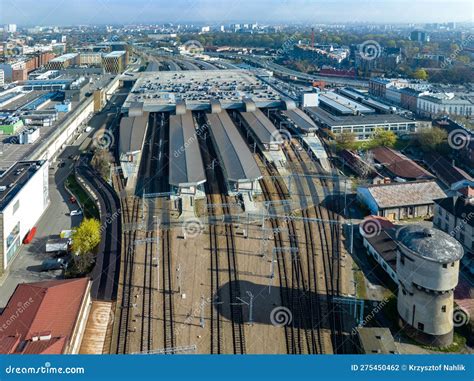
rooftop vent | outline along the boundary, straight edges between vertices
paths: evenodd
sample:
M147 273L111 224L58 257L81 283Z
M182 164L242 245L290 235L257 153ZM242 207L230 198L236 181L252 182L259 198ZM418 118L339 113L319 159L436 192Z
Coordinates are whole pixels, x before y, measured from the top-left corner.
M428 228L424 228L422 232L423 236L426 237L432 237L434 232L433 231L432 229Z

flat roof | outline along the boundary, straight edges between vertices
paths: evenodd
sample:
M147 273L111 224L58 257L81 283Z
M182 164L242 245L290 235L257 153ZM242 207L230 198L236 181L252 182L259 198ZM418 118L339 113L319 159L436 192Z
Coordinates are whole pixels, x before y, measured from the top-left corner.
M106 54L104 57L107 58L119 57L127 53L125 52L127 51L113 51L111 52Z
M123 106L125 112L133 102L143 102L145 111L155 112L168 111L174 111L177 103L184 102L188 110L210 110L212 101L218 101L223 109L236 109L244 107L244 99L250 99L259 107L280 107L283 103L281 94L268 84L254 75L251 71L245 70L186 70L178 71L144 72L137 74L138 78L126 100Z
M394 354L398 353L393 336L388 328L370 327L358 327L357 330L360 343L362 351L366 354Z
M247 125L251 130L260 142L264 144L272 144L278 143L277 139L278 131L273 124L260 109L256 109L255 111L251 112L240 112Z
M30 179L44 163L43 161L27 161L23 162L18 162L11 166L8 170L4 171L0 174L0 211L3 211L4 209Z
M78 56L78 53L68 53L63 55L62 55L51 60L50 62L64 62L68 60L73 59Z
M149 115L150 114L146 113L142 116L130 117L123 117L120 123L120 153L126 154L133 152L141 151L143 146L146 130L148 123Z
M169 156L170 160L169 177L169 184L176 186L188 184L200 184L206 182L206 177L197 135L191 111L187 111L184 115L171 115L169 120L170 126L170 133Z
M254 180L260 179L262 175L253 155L226 111L214 114L207 113L206 115L215 144L223 163L227 179L231 181Z
M401 116L396 114L381 114L359 115L338 116L330 113L318 107L309 107L305 109L316 120L321 123L326 125L331 128L335 127L354 126L375 125L401 123L416 123L416 121Z
M334 109L338 112L342 114L353 114L357 112L360 113L366 114L375 112L375 110L344 96L340 94L332 92L326 92L319 95L319 101Z
M281 112L287 117L301 130L305 132L309 132L318 130L318 127L308 115L300 109L296 108L294 109Z

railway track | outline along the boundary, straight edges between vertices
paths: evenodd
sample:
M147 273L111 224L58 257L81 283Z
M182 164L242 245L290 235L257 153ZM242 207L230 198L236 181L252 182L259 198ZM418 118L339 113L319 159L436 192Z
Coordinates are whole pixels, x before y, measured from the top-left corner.
M318 353L317 349L316 338L313 331L314 327L311 323L311 300L310 291L307 287L308 282L305 278L300 253L300 246L298 238L298 233L295 222L291 217L284 220L288 231L288 237L290 261L290 265L287 265L287 246L284 242L281 223L278 219L272 218L271 222L273 230L278 232L274 235L275 250L281 255L276 255L279 273L282 304L292 311L291 327L285 326L287 350L289 354ZM259 159L264 165L265 170L272 179L271 184L276 192L272 192L266 180L261 181L262 190L267 201L287 200L289 195L285 185L278 177L278 170L261 155ZM285 215L291 216L293 213L290 206L284 203ZM273 209L271 214L275 214Z
M220 205L219 208L211 208L209 218L211 258L211 298L212 302L211 309L211 353L223 353L223 327L221 307L226 301L220 299L220 291L223 284L220 274L224 260L220 257L221 247L225 246L227 262L228 287L229 297L228 303L230 311L232 334L232 348L234 354L246 354L243 308L239 299L241 295L240 288L234 227L230 221L224 221L224 227L225 245L219 238L219 228L212 219L219 213L227 216L231 214L223 173L219 166L213 167L211 163L218 158L208 135L204 139L200 139L201 149L206 170L207 181L206 185L207 203L213 205Z
M343 335L340 306L334 299L340 296L340 274L341 270L340 253L340 243L341 239L340 232L340 215L329 209L323 209L321 206L321 199L317 190L310 178L306 178L312 201L315 217L322 220L329 219L336 222L330 224L328 229L327 224L318 224L318 229L321 241L323 263L325 276L325 281L327 300L327 311L322 311L324 316L328 316L332 334L332 342L334 353L344 353L343 342ZM304 173L325 173L312 156L303 151L299 151L292 142L290 146L292 153L297 159ZM332 190L327 178L321 177L320 181L323 191L325 197L335 193L335 181ZM315 171L311 171L302 156L303 154L309 156L307 157L315 168ZM302 180L297 177L297 182ZM308 210L304 213L308 216Z
M117 346L115 352L118 354L125 354L129 353L129 332L133 331L134 327L129 326L133 318L131 315L133 301L132 297L133 291L133 278L135 255L135 245L134 243L137 238L137 232L134 228L123 233L123 244L125 249L123 263L123 274L122 283L121 302L119 308L119 314L118 331ZM123 221L130 225L139 218L140 208L140 199L133 197L131 201L127 196L122 202L124 212L122 212Z
M310 319L311 335L311 348L313 353L325 353L324 343L321 332L322 324L322 309L318 293L321 289L318 286L318 266L316 260L318 254L314 244L313 223L309 222L310 214L308 208L309 206L306 197L305 187L300 177L296 176L295 179L302 216L304 219L303 224L305 241L306 263L306 275L308 291L308 308L307 315ZM305 174L307 169L298 151L291 145L291 151L284 147L284 151L293 174L298 173L296 162L303 168ZM323 222L318 222L317 227L321 238L324 230ZM321 247L328 249L328 242L321 239ZM310 185L308 180L311 195L315 190Z
M173 296L174 294L172 272L172 258L170 240L170 233L169 229L161 229L161 248L162 264L161 268L162 274L163 294L163 309L162 313L163 318L164 340L163 344L165 348L171 348L175 347L173 311Z
M140 351L143 352L149 351L153 349L153 319L154 321L153 305L154 275L154 266L153 261L154 249L153 251L154 243L154 232L147 232L146 235L145 246L143 279L142 310L140 345Z

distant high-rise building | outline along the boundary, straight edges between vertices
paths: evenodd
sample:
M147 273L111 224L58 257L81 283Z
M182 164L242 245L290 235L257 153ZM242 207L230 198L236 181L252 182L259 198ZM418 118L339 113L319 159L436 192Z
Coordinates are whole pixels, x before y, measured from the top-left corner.
M4 85L5 80L4 77L4 72L1 68L0 70L0 87L3 87Z
M15 24L7 24L4 29L7 31L5 32L11 33L15 33L17 30L17 25Z
M418 30L416 31L412 31L410 35L410 40L413 41L424 43L424 42L428 42L430 41L430 37L428 33L424 31L420 31Z
M210 26L205 26L201 28L201 32L203 33L207 33L210 32Z

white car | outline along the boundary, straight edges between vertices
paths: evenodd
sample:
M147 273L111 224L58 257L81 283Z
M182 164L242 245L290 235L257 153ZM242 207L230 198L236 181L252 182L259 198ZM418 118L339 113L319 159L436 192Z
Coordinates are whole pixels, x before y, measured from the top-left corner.
M92 129L92 127L88 126L85 128L85 131L86 133L91 131Z
M73 210L70 212L70 216L77 216L82 215L82 210Z

